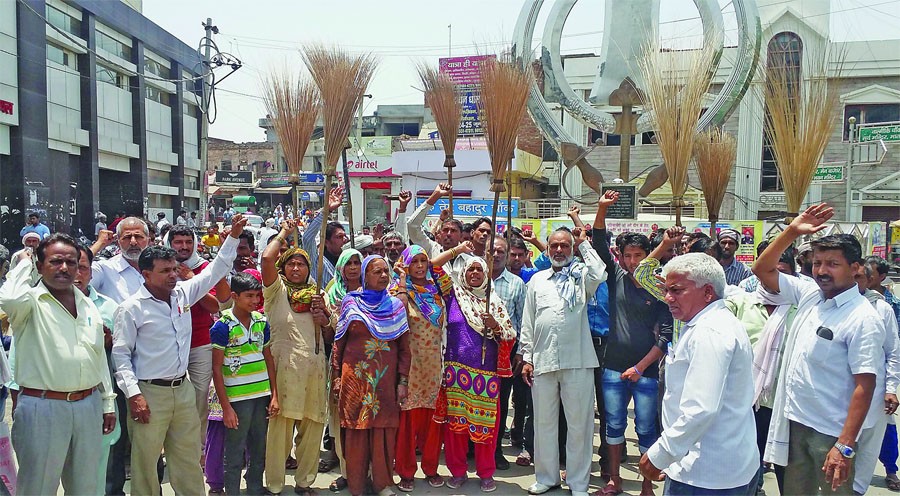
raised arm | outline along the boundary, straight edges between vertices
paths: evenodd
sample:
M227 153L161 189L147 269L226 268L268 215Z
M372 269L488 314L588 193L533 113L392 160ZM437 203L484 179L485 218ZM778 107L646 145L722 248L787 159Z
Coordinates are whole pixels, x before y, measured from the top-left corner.
M216 258L198 274L189 280L180 284L180 288L184 293L188 303L192 305L208 294L211 289L223 278L227 275L232 268L236 253L239 238L248 220L240 214L236 214L232 220L232 228L230 234L223 244Z
M275 264L280 256L280 250L282 246L287 243L286 239L289 234L294 231L294 221L286 219L281 224L281 230L279 234L272 239L263 252L261 260L261 269L263 284L267 287L274 283L278 278L278 271ZM306 238L306 233L304 233L304 243Z
M600 198L598 204L598 209L595 216L591 241L595 250L606 265L608 281L612 282L616 277L616 265L611 254L608 240L606 226L605 222L608 208L617 201L619 197L619 192L608 190Z
M810 207L794 219L786 229L773 240L758 258L754 264L752 270L766 289L773 293L780 293L779 278L779 273L777 269L778 262L783 252L800 236L813 234L820 231L826 227L825 223L834 215L833 208L824 202Z
M580 218L581 208L577 205L572 205L567 212L567 214L573 222L574 226L580 228L584 228L584 224Z
M399 193L399 205L394 230L398 232L404 242L408 242L408 232L406 214L409 202L412 200L412 191L404 190Z
M441 267L454 259L459 255L464 253L469 254L473 252L475 246L469 241L464 241L454 248L442 252L431 260L432 266Z
M439 199L450 194L452 190L448 184L444 183L440 183L435 188L431 195L421 204L407 220L407 232L409 236L410 244L415 244L423 247L430 255L441 249L439 244L428 238L423 228L423 222L429 210L437 203Z
M23 250L19 256L19 262L9 274L6 282L0 288L0 307L7 313L11 328L23 328L24 321L28 319L32 310L31 296L28 291L32 285L37 275L32 258L32 253Z

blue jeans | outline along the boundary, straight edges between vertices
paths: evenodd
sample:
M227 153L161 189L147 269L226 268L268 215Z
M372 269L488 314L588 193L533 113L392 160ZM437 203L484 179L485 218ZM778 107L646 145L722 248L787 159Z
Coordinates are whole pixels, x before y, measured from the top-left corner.
M896 474L898 470L897 462L898 458L898 437L896 424L888 424L885 433L882 446L880 452L879 459L885 467L886 474Z
M636 382L620 379L621 372L603 368L602 384L606 415L606 440L611 445L624 444L628 416L627 411L630 400L634 399L635 427L638 437L640 452L645 453L657 439L658 379L642 377Z
M759 474L758 472L748 484L739 487L728 489L709 489L692 486L678 482L670 478L666 479L663 492L663 496L696 496L705 495L728 496L750 496L756 494L758 482Z

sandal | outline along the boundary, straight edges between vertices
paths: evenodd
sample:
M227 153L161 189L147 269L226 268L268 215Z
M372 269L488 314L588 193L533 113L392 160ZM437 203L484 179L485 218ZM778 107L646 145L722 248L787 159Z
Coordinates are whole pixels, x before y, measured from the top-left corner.
M398 489L403 492L413 492L415 484L413 479L401 479L397 486Z
M611 475L609 480L606 486L605 486L595 493L596 496L614 496L622 493L623 491L621 488L622 480L620 476L616 475Z
M334 468L339 464L338 460L334 459L324 459L324 458L319 461L318 468L318 472L322 473L326 473L330 471Z
M885 481L886 487L890 490L894 492L900 492L900 479L895 472L894 474L889 474L885 477Z
M297 469L298 465L298 463L296 459L292 456L291 456L286 460L285 465L286 470L293 470Z
M334 492L339 492L347 487L347 480L342 476L334 480L329 486L329 491Z
M516 465L526 467L532 465L532 459L530 454L527 450L523 450L518 456L515 461Z
M442 487L446 484L442 476L436 474L434 475L426 477L426 480L432 488L437 488Z
M493 478L486 478L481 480L480 484L480 488L482 492L494 492L497 488L495 482Z
M463 485L467 480L467 476L457 477L453 476L446 484L450 489L457 489Z

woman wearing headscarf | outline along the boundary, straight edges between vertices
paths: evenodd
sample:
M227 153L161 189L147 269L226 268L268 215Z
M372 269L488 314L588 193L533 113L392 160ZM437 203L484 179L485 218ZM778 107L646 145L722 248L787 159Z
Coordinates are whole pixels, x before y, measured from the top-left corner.
M412 245L403 251L395 269L399 276L396 284L390 291L405 303L410 332L411 363L407 399L401 407L399 428L397 440L395 470L400 479L398 489L410 493L414 488L414 476L417 470L416 451L417 446L421 447L423 473L431 487L442 487L445 481L437 472L442 442L442 424L435 419L435 410L443 378L442 358L446 316L442 295L450 291L451 282L446 275L437 277L433 274L428 254L421 246Z
M326 311L329 316L329 327L333 330L337 323L337 319L342 301L347 292L360 290L361 284L361 267L363 256L358 250L349 248L342 251L336 263L334 276L327 286L325 292L325 301ZM329 395L328 436L331 440L332 450L322 458L319 469L321 473L324 464L329 470L334 467L334 460L340 465L341 475L328 486L332 492L340 491L347 487L346 474L346 466L340 436L340 420L338 416L337 405L334 399L334 395Z
M445 461L452 476L447 485L455 490L466 482L468 441L475 443L476 472L481 480L480 487L484 493L497 489L493 477L496 467L494 453L500 435L498 413L501 377L511 377L510 352L515 341L516 333L502 300L491 289L490 310L486 312L486 301L488 293L487 265L483 258L471 256L466 259L461 273L453 273L453 291L446 296L447 322L447 340L444 358L444 381L447 423L444 436ZM435 259L435 265L438 260L449 252L444 252Z
M381 496L392 495L393 475L392 469L400 409L406 399L411 356L408 343L408 325L404 304L397 298L389 295L387 289L391 279L387 261L379 256L369 256L362 263L362 289L348 293L343 299L335 334L335 343L332 355L332 392L337 398L343 446L354 446L345 452L348 488L353 496L364 494L367 476L371 470L373 489Z
M271 348L277 372L270 380L276 386L281 412L269 420L265 471L268 491L278 494L284 489L285 462L294 446L298 465L295 474L295 493L300 494L313 494L310 488L316 477L320 442L326 420L326 377L327 365L325 351L316 349L316 336L317 328L311 311L324 309L324 302L310 276L309 255L301 249L292 246L279 255L282 245L287 244L286 238L294 232L293 221L284 221L280 232L265 249L262 259L263 296L271 331ZM319 321L320 326L328 321ZM326 334L325 339L332 337Z

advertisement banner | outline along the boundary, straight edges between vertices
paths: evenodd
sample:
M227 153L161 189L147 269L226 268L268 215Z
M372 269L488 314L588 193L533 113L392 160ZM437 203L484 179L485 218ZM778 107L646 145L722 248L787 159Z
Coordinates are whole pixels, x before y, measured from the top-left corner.
M217 170L215 173L215 184L220 185L227 185L250 186L253 184L253 171L227 171Z
M477 56L452 57L439 59L439 70L449 76L452 81L458 85L459 96L463 109L458 134L464 136L483 135L484 131L479 115L478 104L480 97L480 67L486 60L495 59L496 55L481 55Z
M368 177L393 175L392 136L377 136L375 137L362 137L358 143L356 137L349 137L351 147L347 151L348 176L353 177Z

